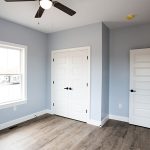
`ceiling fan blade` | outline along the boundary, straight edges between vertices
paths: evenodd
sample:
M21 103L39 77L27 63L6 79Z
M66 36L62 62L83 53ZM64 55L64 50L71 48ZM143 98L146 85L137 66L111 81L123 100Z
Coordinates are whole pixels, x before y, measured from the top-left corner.
M53 4L53 6L57 8L71 16L72 16L77 13L75 11L60 3L56 1L54 1Z
M35 16L35 18L41 18L42 15L44 11L44 9L40 6Z
M4 0L7 2L22 2L25 1L23 2L28 1L38 1L36 0Z

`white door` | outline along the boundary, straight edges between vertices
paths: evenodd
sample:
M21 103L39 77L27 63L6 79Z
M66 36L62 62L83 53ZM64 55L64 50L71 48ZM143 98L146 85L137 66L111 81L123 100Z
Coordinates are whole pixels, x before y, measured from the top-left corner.
M74 119L86 122L88 118L88 115L90 102L89 85L90 87L89 80L89 53L89 49L85 48L79 48L77 49L61 51L53 51L53 57L54 61L52 63L52 72L53 70L52 77L53 83L54 83L52 87L52 96L54 103L54 109L53 109L55 114L73 119Z
M129 106L130 104L129 121L132 125L133 124L141 126L150 128L150 47L149 49L131 50L130 53L130 99Z
M67 103L68 97L68 90L64 89L64 88L68 87L69 82L68 65L69 64L68 55L70 53L66 52L62 52L64 53L58 52L57 52L53 54L53 58L52 62L53 66L52 73L53 77L52 78L52 91L53 97L51 98L55 101L53 105L54 105L54 109L55 113L59 115L68 117L68 109L67 111L68 105L68 101Z

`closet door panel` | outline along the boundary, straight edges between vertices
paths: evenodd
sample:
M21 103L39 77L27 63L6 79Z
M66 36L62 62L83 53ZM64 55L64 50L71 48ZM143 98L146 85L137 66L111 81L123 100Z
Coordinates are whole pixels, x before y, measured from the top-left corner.
M69 77L70 81L69 82L69 88L70 86L71 90L69 90L69 102L68 100L69 106L70 118L82 121L87 121L87 115L86 111L88 107L88 89L87 85L88 79L88 62L87 58L88 54L87 50L77 50L79 51L74 51L70 52L69 63Z
M88 49L78 48L77 50L73 50L63 51L54 52L53 56L53 60L54 59L52 63L53 71L52 73L53 75L52 79L54 80L52 88L53 97L54 101L54 112L57 116L58 115L81 121L86 122L87 122L87 118L88 114L87 111L89 107L89 88L87 84L88 84L89 80L89 60L87 59L88 53Z
M54 109L56 114L62 116L68 117L69 112L68 111L68 90L64 88L68 87L68 81L69 83L68 74L68 52L59 53L61 52L54 54L54 58L53 68L54 66L53 73L54 83L53 88L54 88L53 90L55 105Z

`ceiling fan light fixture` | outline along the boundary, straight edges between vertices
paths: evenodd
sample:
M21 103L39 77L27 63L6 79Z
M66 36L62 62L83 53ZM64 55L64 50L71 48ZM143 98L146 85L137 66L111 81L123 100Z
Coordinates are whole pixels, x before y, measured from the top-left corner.
M40 6L44 9L50 9L52 6L52 1L48 0L41 0L40 2Z

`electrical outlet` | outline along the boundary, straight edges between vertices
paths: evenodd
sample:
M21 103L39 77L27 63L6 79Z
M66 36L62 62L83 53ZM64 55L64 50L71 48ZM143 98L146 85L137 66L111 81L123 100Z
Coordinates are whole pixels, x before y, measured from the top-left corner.
M120 104L118 105L119 109L122 109L122 104Z

